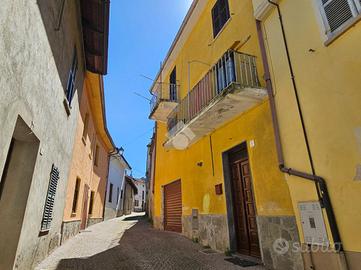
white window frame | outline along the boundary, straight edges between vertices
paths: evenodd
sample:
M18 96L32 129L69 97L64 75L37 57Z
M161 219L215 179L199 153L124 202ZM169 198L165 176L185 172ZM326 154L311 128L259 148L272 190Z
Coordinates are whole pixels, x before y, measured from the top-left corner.
M331 43L338 37L342 34L358 21L361 19L361 0L347 0L349 4L353 17L348 20L336 29L335 30L331 32L330 26L324 9L324 4L323 6L322 0L316 0L320 16L323 24L324 32L326 37L325 46L327 46Z

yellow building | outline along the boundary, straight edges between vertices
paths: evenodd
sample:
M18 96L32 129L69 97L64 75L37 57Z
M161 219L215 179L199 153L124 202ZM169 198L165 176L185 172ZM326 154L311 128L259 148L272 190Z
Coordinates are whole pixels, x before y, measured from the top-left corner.
M361 212L359 208L361 201L361 108L360 74L361 58L359 51L361 43L361 26L358 22L361 17L361 4L359 0L331 0L327 1L315 0L285 0L281 1L253 0L255 17L259 22L261 41L270 74L269 88L273 93L275 104L274 111L279 123L274 126L279 132L280 167L286 174L294 210L296 214L298 230L303 247L312 248L312 252L303 253L306 269L351 269L361 269Z
M262 78L264 73L261 54L251 0L240 1L232 0L200 0L193 3L168 53L161 69L151 90L154 96L151 108L150 118L156 120L155 151L155 166L153 206L153 221L156 228L179 232L194 240L220 251L229 250L252 256L261 261L269 268L278 269L304 269L300 253L292 249L279 250L273 246L276 240L283 237L289 246L299 243L294 212L285 177L278 167L270 107L265 82Z
M62 239L65 240L73 236L90 225L103 221L104 217L104 212L106 191L109 163L109 155L115 148L111 137L108 132L105 119L105 112L103 79L102 75L86 72L84 87L80 101L80 109L71 165L68 181L63 221Z

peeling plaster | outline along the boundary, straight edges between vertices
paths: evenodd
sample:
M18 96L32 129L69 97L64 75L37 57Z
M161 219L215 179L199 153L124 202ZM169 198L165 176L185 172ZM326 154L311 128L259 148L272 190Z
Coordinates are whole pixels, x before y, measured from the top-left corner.
M361 181L361 164L357 164L356 169L356 174L354 178L355 181Z
M204 195L203 198L203 214L209 214L210 204L210 196L208 193Z

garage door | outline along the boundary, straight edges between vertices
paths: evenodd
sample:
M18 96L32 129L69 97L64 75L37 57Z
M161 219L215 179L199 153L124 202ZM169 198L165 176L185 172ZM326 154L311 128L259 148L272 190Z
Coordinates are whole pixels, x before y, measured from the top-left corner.
M182 203L181 184L181 180L179 180L165 186L164 189L164 214L165 230L177 232L182 233Z

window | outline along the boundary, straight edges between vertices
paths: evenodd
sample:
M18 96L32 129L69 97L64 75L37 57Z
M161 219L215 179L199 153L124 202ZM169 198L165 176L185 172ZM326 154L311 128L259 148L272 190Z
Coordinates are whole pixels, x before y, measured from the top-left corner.
M142 200L144 200L144 191L142 191Z
M91 191L90 198L89 209L88 214L91 215L92 215L93 211L94 200L95 192L93 191Z
M318 0L321 8L321 13L326 29L326 33L329 37L333 33L339 30L355 17L361 13L361 0Z
M122 200L123 196L123 190L121 190L121 195L120 197Z
M87 132L89 121L89 115L87 112L84 119L84 125L82 137L85 141L87 133Z
M76 180L74 193L73 200L72 209L72 213L76 213L77 209L78 200L79 194L80 184L81 182L80 178L77 178Z
M111 203L112 201L113 185L112 182L111 184L110 182L109 195L108 201Z
M68 81L66 91L66 97L69 104L70 106L74 95L75 90L76 76L77 71L78 67L77 53L75 47L74 51L72 63L69 73Z
M99 157L99 147L97 144L95 149L94 156L94 165L97 166L98 166L98 163L99 159L98 161Z
M138 207L139 206L139 202L140 201L136 200L135 199L134 206Z
M171 74L170 75L170 86L169 84L170 90L170 100L173 101L177 101L177 85L176 72L176 68L175 66Z
M46 231L50 229L51 222L53 217L53 211L55 199L56 192L58 184L59 178L59 172L58 168L53 165L51 170L49 184L46 199L45 204L42 221L41 224L41 231Z
M116 201L117 205L119 201L119 195L120 191L118 186L117 188L117 196Z
M226 23L230 17L229 7L228 2L228 0L217 0L213 8L212 9L212 16L213 30L213 34L215 38Z

